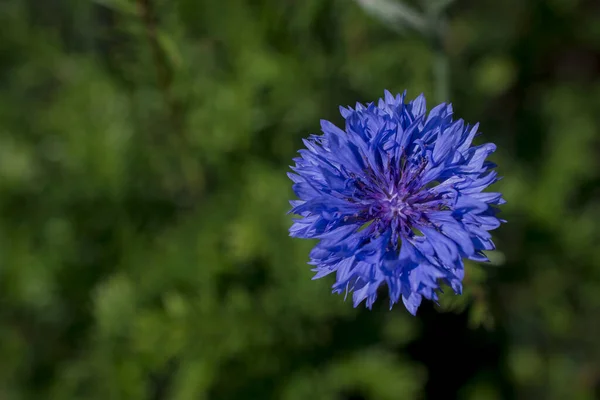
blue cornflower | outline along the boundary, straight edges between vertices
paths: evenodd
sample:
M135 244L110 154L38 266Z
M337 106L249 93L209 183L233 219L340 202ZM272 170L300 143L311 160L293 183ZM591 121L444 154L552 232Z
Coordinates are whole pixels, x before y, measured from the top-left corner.
M389 290L390 308L402 298L404 305L414 316L423 297L436 301L440 281L447 283L456 293L461 294L464 274L463 258L479 261L489 261L482 251L495 249L489 231L495 229L504 221L496 217L497 206L505 202L500 193L482 193L484 189L498 179L493 163L484 160L497 147L490 143L472 147L471 143L477 132L478 124L471 127L461 119L453 121L451 104L439 104L426 115L426 103L423 94L405 105L405 93L394 97L386 90L385 98L365 106L357 102L355 109L340 107L340 111L345 120L345 132L326 120L321 121L323 135L312 135L304 142L306 149L301 150L289 176L294 183L293 190L300 200L291 200L292 213L299 215L290 229L290 236L320 240L310 254L315 280L336 271L333 293L352 292L355 308L364 300L370 309L377 297L377 289L385 284Z

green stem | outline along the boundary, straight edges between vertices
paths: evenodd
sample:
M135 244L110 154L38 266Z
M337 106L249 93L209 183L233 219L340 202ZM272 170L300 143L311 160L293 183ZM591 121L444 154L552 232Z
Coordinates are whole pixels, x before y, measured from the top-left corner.
M164 52L160 45L158 38L158 28L152 0L137 0L137 4L140 17L145 28L146 38L151 49L156 71L157 81L158 87L161 92L174 129L180 132L181 128L180 120L178 114L178 107L171 93L171 84L172 78L170 69Z
M450 98L450 70L448 57L444 45L444 40L446 32L445 19L443 16L443 7L429 7L427 11L428 21L430 29L430 40L434 54L433 67L433 75L435 87L435 98L437 103L449 102Z
M437 103L448 102L450 98L449 60L442 46L438 46L438 48L434 48L434 64L433 69L436 88L435 96Z

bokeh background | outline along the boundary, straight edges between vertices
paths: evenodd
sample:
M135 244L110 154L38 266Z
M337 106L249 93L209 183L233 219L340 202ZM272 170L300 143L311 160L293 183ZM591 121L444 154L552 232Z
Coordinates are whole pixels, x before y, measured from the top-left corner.
M4 399L169 399L382 400L423 399L600 399L600 2L593 0L456 0L444 10L442 40L437 43L395 19L393 12L373 13L373 0L168 0L4 0L0 6L0 398ZM444 295L440 306L425 303L414 318L400 306L390 311L384 294L371 313L329 293L333 277L313 281L307 256L314 243L289 238L291 186L286 174L303 137L318 132L321 117L339 124L338 106L376 100L387 89L414 97L423 92L435 104L435 50L442 50L449 63L449 88L456 115L471 123L481 121L482 140L499 145L492 158L505 178L494 186L508 199L502 214L509 222L493 233L498 247L489 265L468 264L464 296ZM422 2L404 0L407 6L422 10Z

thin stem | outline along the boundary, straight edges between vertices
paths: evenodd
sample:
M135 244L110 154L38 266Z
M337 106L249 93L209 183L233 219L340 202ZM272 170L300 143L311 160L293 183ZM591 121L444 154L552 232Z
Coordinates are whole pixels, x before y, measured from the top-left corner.
M444 42L446 31L446 22L443 16L444 7L436 7L433 5L428 8L427 13L430 30L429 32L431 45L434 53L433 70L433 74L435 86L435 97L437 103L449 102L450 96L450 70L448 57L445 49Z
M436 1L432 1L431 6L435 11L439 14L454 2L454 0L438 0Z
M176 103L173 99L171 93L171 85L172 77L168 63L159 41L158 36L157 23L152 0L137 0L138 11L144 25L147 39L151 49L154 61L156 71L158 88L161 92L166 106L174 126L179 132L181 127L179 123L178 112L178 108Z
M428 28L427 21L418 11L407 5L399 1L383 0L356 0L358 4L370 14L382 21L392 29L398 32L402 32L404 27L409 27L422 34L426 34Z
M161 150L164 156L164 168L171 173L164 175L164 183L176 194L178 204L194 205L200 193L201 186L197 183L201 180L199 176L197 159L189 156L186 147L186 140L180 106L172 96L172 71L165 53L160 44L156 16L152 0L136 0L139 15L145 28L146 38L151 49L155 66L158 87L161 92L168 114L174 135L164 135L159 138L168 146L171 151Z
M440 43L434 47L434 64L433 69L436 88L436 93L435 95L437 103L448 102L450 98L449 59L442 44ZM442 38L438 38L438 43Z

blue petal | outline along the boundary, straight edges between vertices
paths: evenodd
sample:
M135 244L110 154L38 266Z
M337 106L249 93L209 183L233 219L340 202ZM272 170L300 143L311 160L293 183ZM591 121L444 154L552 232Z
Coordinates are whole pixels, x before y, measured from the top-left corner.
M419 294L412 292L408 293L403 293L402 297L403 303L407 309L412 315L416 315L417 310L420 305L422 300L422 296Z
M289 229L290 236L320 240L310 253L310 265L314 266L314 280L336 272L333 293L352 292L355 307L364 300L368 309L377 300L377 288L387 284L391 308L401 297L405 306L414 316L423 297L436 302L440 281L448 282L456 293L461 293L464 274L463 258L479 261L488 261L482 251L495 248L489 232L505 221L496 217L497 207L505 202L500 193L483 193L484 189L498 180L494 164L485 158L496 149L492 143L470 147L478 129L478 123L471 127L459 119L452 121L452 105L439 104L427 114L423 94L405 105L405 93L394 96L386 90L382 99L365 104L357 103L355 109L340 106L340 112L346 121L344 130L327 121L321 121L322 135L311 135L303 142L306 149L300 150L288 175L298 199L290 202L290 213L300 215ZM366 221L374 222L364 229L358 229ZM411 232L415 228L419 229L424 236Z

